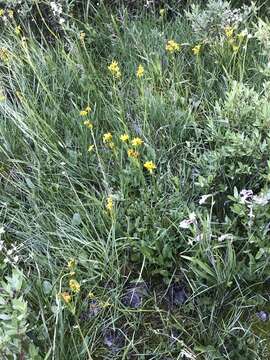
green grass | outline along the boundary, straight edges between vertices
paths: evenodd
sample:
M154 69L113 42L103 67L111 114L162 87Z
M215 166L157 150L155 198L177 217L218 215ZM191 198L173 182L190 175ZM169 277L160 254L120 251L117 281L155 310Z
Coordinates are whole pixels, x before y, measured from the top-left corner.
M33 342L42 359L252 359L268 359L269 324L256 317L256 312L269 309L269 289L266 281L269 274L269 208L250 198L245 202L240 195L241 189L252 189L255 196L269 192L269 94L269 85L265 71L267 60L264 47L256 36L240 40L233 34L240 47L234 52L222 28L218 42L207 38L198 57L191 50L197 43L196 36L185 16L169 19L151 15L132 18L125 13L121 17L101 8L96 16L85 21L71 19L63 37L56 39L53 45L38 41L29 29L23 29L24 34L16 35L12 26L3 30L1 46L9 51L8 61L1 60L1 84L5 97L0 104L1 113L0 130L0 207L3 246L0 263L3 279L15 267L24 272L23 295L28 307L26 334L16 348L17 354L26 356L29 341ZM134 308L123 303L123 297L129 286L144 282L146 288L141 306ZM131 144L121 142L119 137L125 133L143 139L138 160L126 156ZM169 296L173 283L184 287L188 298L183 305L175 305ZM72 295L72 302L66 305L58 294L69 291L69 278L75 278L80 284L80 293ZM123 345L119 350L103 342L107 329L117 329ZM164 49L169 38L183 45L178 53L170 54ZM117 60L122 74L120 79L114 79L107 67L113 60ZM179 225L194 212L196 219L186 230ZM108 132L113 134L114 149L103 142L103 135ZM151 175L142 165L147 161L153 161L157 168ZM255 16L245 27L253 34L258 20ZM75 258L75 274L71 275L66 263ZM0 353L3 359L11 359L0 340ZM136 77L138 64L143 65L145 71L141 80ZM92 110L87 117L80 116L80 111L89 105ZM105 209L109 195L113 200L112 212ZM83 125L86 118L93 122L93 130ZM205 194L211 194L203 205L198 202ZM86 34L83 44L79 38L80 30ZM98 312L93 316L93 306L98 306Z

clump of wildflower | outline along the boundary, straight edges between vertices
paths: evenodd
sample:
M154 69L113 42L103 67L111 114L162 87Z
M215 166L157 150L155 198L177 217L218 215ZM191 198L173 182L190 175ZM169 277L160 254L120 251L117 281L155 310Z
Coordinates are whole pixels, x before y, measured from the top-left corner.
M80 31L79 36L79 38L82 44L84 42L86 34L84 33L86 32Z
M169 40L166 45L166 51L170 53L174 53L179 51L180 49L180 45L176 42L173 40Z
M128 149L128 157L133 158L138 158L139 156L139 152L133 149Z
M115 145L114 142L109 142L109 144L108 145L111 150L114 150L115 149Z
M71 295L67 292L62 292L64 293L60 293L60 297L62 298L65 303L69 303L71 300Z
M128 134L124 134L120 136L120 140L123 142L127 142L129 139L129 135Z
M200 54L201 50L201 44L197 44L199 45L194 46L192 49L193 54L197 56Z
M103 141L104 143L108 143L112 141L112 135L109 131L107 134L106 132L103 136Z
M246 29L244 30L243 30L238 34L237 35L237 36L241 42L245 37L248 37L248 33Z
M87 106L86 108L80 111L80 115L83 116L87 116L92 110L90 106Z
M189 216L189 218L184 220L180 222L179 227L183 229L187 229L191 226L189 225L196 224L197 222L195 213L191 213Z
M233 52L238 52L239 48L240 48L239 45L235 44L232 44L232 48Z
M4 9L1 8L0 11L0 16L1 18L4 14Z
M14 31L16 35L19 35L21 32L21 26L19 25L15 27Z
M73 279L70 279L69 284L69 286L72 292L77 293L80 291L80 285L77 280Z
M6 98L2 90L0 90L0 102L6 101L5 100Z
M226 26L228 27L225 27L224 31L227 38L230 39L233 37L234 32L234 28L230 26Z
M117 61L112 61L112 62L108 67L108 69L115 78L120 78L121 76L121 72Z
M156 168L156 166L153 161L148 161L146 162L145 162L143 166L144 166L144 168L148 170L151 175Z
M143 144L143 140L141 138L137 137L133 139L132 139L131 143L133 147L134 146L136 147L141 145Z
M12 9L8 9L7 12L9 18L13 19L14 17L14 11Z
M105 301L104 303L102 300L99 304L101 308L106 308L111 306L112 305L109 301Z
M93 292L89 292L88 295L89 299L94 299L95 297L94 293Z
M106 202L106 208L109 213L112 213L113 211L114 206L113 199L112 195L109 195Z
M88 152L92 152L94 148L94 147L93 143L92 145L89 145L88 150Z
M144 74L144 67L140 64L137 69L136 75L138 78L142 78Z
M93 127L93 125L91 121L87 120L83 122L85 123L84 124L87 128L92 129Z
M0 60L1 60L6 63L9 61L9 57L10 57L8 50L5 48L0 48Z
M76 262L74 258L73 258L69 260L67 264L67 266L69 270L73 270L76 266Z
M159 11L160 16L163 17L165 13L165 9L163 8L162 7Z

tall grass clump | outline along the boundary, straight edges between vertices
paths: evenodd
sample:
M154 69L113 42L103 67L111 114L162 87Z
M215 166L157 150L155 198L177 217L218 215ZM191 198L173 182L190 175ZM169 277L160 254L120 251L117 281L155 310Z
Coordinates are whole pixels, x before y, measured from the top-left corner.
M0 82L0 269L2 277L0 288L0 359L151 359L260 360L269 358L269 253L270 164L269 153L270 85L269 78L270 22L259 16L260 4L238 7L226 1L211 0L205 4L188 4L184 11L174 11L165 3L155 4L154 11L132 12L122 4L116 8L104 3L85 2L79 7L71 2L26 2L23 14L18 3L1 7ZM32 23L27 20L33 15Z

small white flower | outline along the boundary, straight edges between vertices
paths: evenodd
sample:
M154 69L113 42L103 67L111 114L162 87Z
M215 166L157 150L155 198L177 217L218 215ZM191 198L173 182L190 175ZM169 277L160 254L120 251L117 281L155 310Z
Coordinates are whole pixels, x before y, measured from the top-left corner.
M253 196L253 192L252 190L248 190L244 189L240 192L241 202L244 203L249 203L250 201L251 199L252 201Z
M189 228L191 224L195 224L196 222L196 217L195 213L191 213L189 217L189 219L186 219L180 222L179 227L185 229Z
M0 235L5 233L5 232L3 225L0 229Z
M181 350L180 355L181 358L189 359L194 360L196 360L196 356L195 358L194 355L190 352L186 350Z
M186 220L181 221L179 225L179 227L185 229L189 228L189 226L193 223L190 219L186 219Z
M233 239L233 235L231 234L226 234L222 235L218 237L218 241L222 242L223 241L229 239L227 240L232 240Z
M262 205L262 206L267 204L269 200L267 196L256 196L256 194L253 198L254 203L258 205Z
M200 200L199 201L200 206L201 205L205 203L208 198L212 196L212 194L208 194L206 195L202 195Z

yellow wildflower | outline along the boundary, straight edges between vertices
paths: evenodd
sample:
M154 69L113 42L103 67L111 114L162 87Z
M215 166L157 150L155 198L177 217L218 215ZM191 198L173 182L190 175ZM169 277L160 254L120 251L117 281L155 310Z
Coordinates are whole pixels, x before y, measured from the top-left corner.
M128 152L128 157L134 158L138 158L139 156L139 152L133 149L129 149Z
M21 32L21 26L19 25L15 27L14 31L16 35L19 35Z
M146 161L148 162L145 162L143 166L145 167L143 168L146 168L150 173L151 174L154 172L152 171L156 169L156 165L151 161Z
M163 7L162 10L161 8L159 12L161 17L163 17L165 13L165 9Z
M113 142L109 142L109 144L108 144L111 150L112 148L112 150L115 149L115 144Z
M5 100L6 98L3 92L0 90L0 102L6 101Z
M180 49L180 45L176 42L173 40L169 40L166 45L166 51L168 51L170 53L178 52Z
M76 265L75 259L73 258L69 260L67 264L68 269L74 269Z
M123 142L127 142L129 139L129 135L128 134L124 134L120 136L120 140Z
M60 296L63 300L65 303L69 303L71 300L71 296L68 292L64 292L60 294Z
M9 56L9 51L5 48L0 48L0 60L2 60L4 62L8 62L9 60L10 54Z
M14 17L14 11L12 9L8 9L7 12L9 17L12 18Z
M112 304L107 301L103 302L102 300L99 304L101 308L105 308L111 306L111 305Z
M238 34L237 35L237 36L241 42L247 35L248 35L247 30L243 30Z
M107 208L108 212L112 213L114 207L112 195L109 195L107 199L106 206L106 210Z
M233 52L237 52L239 49L239 45L233 44L232 45Z
M80 41L83 43L85 39L86 34L84 33L86 32L80 31L79 36Z
M106 132L103 136L103 142L106 143L113 141L112 140L112 135L109 131L107 134Z
M80 291L80 284L76 281L78 280L72 279L70 279L69 284L69 286L72 292L77 293Z
M84 121L84 124L87 128L92 129L93 128L93 124L88 120Z
M138 78L142 78L144 74L144 67L140 64L138 67L136 74L136 75Z
M131 142L133 146L139 146L143 144L142 138L141 140L139 137L137 137L133 139L132 140Z
M92 111L91 107L87 106L85 109L80 111L80 115L82 116L86 116Z
M112 62L108 67L108 68L112 75L116 78L120 78L121 76L121 72L117 61L112 61Z
M192 49L193 54L195 55L199 55L201 51L201 44L197 44L199 45L194 46Z
M0 16L3 16L4 14L4 9L1 8L0 11Z
M226 26L228 27L225 27L224 31L226 36L228 39L231 38L232 38L234 32L234 28L230 26Z
M88 152L92 152L93 148L94 150L94 145L92 144L93 145L89 145L88 150Z
M89 292L88 295L88 296L90 299L94 299L95 297L94 293L93 292Z

